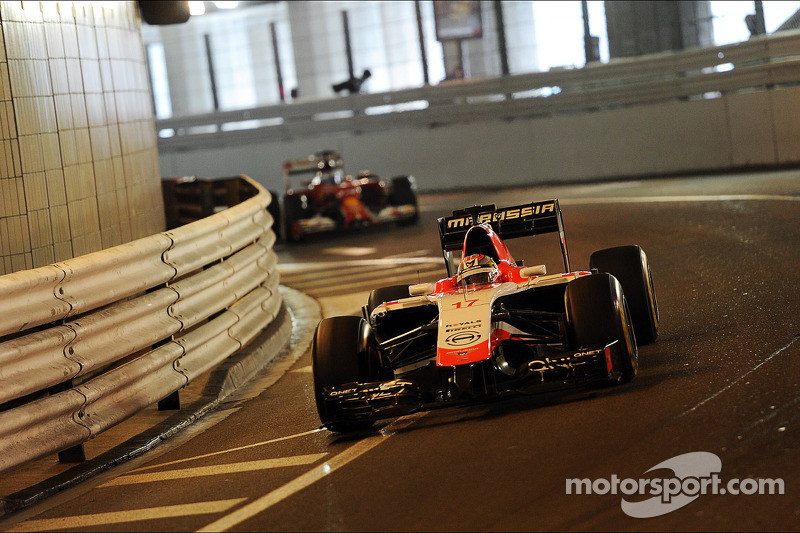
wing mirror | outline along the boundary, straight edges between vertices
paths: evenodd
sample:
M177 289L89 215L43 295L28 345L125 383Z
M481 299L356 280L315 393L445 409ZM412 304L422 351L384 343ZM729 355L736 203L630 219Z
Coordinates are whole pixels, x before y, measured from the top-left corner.
M535 276L546 275L546 265L535 265L537 266L525 267L520 270L520 276L529 278Z
M412 296L417 296L426 295L434 292L435 288L435 283L424 283L422 284L409 285L409 294Z

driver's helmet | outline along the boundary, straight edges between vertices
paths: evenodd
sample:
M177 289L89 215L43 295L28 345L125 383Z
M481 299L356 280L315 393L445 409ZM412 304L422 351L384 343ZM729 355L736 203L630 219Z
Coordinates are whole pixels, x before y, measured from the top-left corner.
M499 268L493 259L489 256L481 254L473 254L463 258L459 266L456 277L459 284L476 285L483 285L492 283L499 277Z

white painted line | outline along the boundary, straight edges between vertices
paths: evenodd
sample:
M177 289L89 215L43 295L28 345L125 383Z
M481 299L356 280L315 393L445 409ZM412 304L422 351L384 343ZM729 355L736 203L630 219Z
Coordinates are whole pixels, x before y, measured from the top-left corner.
M301 367L290 371L290 372L297 373L312 373L313 370L311 365L306 365L308 366Z
M746 194L742 195L702 195L670 196L647 196L613 197L569 198L559 199L559 205L576 205L618 203L647 203L670 202L692 202L715 201L775 200L786 201L800 201L800 196L778 195L767 195Z
M692 412L703 405L712 400L731 388L782 352L790 347L800 339L800 336L797 336L785 346L777 350L760 363L718 391L681 414L680 416L683 416Z
M313 454L235 463L214 465L161 472L156 472L141 474L123 475L101 485L101 487L120 486L125 485L156 482L216 475L246 472L311 464L323 458L327 453Z
M193 461L199 459L220 455L271 444L295 438L309 435L326 430L319 428L313 430L260 442L247 445L209 453L173 461L140 467L128 473L134 473L159 468L166 466ZM311 365L291 372L311 372Z
M368 437L356 443L342 452L334 456L330 460L301 476L208 525L197 531L201 532L216 532L225 531L245 521L298 492L304 489L338 469L346 465L391 437L396 431L408 426L424 415L424 413L416 413L401 418L384 428L380 435ZM390 432L389 428L394 428Z
M129 522L205 514L222 513L244 501L246 498L232 499L186 504L125 511L109 512L68 517L24 521L5 530L11 532L25 532L48 531L59 529L79 529Z

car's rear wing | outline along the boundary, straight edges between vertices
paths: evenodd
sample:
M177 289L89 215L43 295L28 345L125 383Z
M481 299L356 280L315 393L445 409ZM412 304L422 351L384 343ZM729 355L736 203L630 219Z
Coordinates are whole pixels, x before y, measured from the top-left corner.
M289 187L289 177L293 175L313 173L320 171L323 167L333 170L343 168L343 159L338 153L331 151L321 151L307 157L298 159L284 161L282 168L282 172L285 186L288 191Z
M559 234L564 262L565 272L571 272L570 267L563 222L558 200L554 199L523 204L499 209L494 204L474 206L454 211L453 216L438 218L440 238L443 253L452 252L462 248L467 231L474 225L488 223L502 240L513 238L555 232Z

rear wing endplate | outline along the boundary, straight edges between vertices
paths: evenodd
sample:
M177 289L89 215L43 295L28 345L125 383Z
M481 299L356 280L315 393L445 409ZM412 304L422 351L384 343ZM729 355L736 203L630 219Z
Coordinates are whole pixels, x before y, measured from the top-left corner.
M443 253L461 249L467 232L474 225L485 223L489 224L498 236L504 240L519 237L558 232L564 261L565 272L571 272L569 261L563 222L558 200L554 199L523 204L499 209L494 204L475 206L455 211L452 216L438 218L440 238Z

